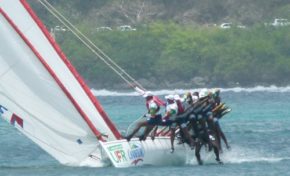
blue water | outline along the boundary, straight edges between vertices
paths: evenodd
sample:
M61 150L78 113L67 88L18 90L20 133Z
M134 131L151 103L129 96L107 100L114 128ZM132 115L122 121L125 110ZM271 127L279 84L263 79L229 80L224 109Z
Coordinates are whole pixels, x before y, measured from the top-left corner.
M2 120L0 122L0 176L4 176L9 175L13 176L38 175L46 176L59 175L72 176L76 175L97 176L124 176L128 175L141 176L173 176L178 175L191 176L195 175L202 176L214 175L219 176L227 176L231 175L240 176L263 176L290 175L290 92L272 92L264 91L250 92L244 91L236 92L228 91L222 93L222 98L233 110L231 113L221 120L221 124L231 146L231 151L225 150L221 157L225 164L219 165L209 161L205 161L205 165L201 166L196 165L194 156L192 164L177 166L150 166L134 168L117 169L113 167L99 168L77 167L70 167L61 165L29 140L18 132L11 126ZM141 97L133 96L102 96L98 98L102 104L105 110L120 130L125 130L131 122L143 114L145 110L144 101Z

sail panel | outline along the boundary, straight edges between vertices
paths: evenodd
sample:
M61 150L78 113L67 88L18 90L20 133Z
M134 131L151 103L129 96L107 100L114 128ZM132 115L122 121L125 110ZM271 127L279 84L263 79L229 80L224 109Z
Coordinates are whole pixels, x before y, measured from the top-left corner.
M69 74L74 76L69 78L65 75L63 75L64 79L61 79L64 84L71 86L71 84L80 85L78 86L74 86L70 91L76 93L73 93L73 97L84 104L82 107L88 115L88 117L93 124L99 128L97 129L108 136L107 140L111 140L120 139L121 137L120 133L104 111L100 104L91 92L90 90L81 77L78 73L70 63L57 44L52 38L49 33L41 22L26 2L25 0L20 0L20 1L26 9L29 14L33 19L36 24L41 31L45 35L43 35L47 39L42 41L49 42L53 50L63 62L62 62L65 66L70 72L65 72ZM62 65L56 65L55 67L56 71L59 67L61 73L63 69ZM48 60L49 64L55 64L55 60ZM100 118L94 118L97 112ZM32 37L35 37L34 32L32 32ZM39 40L36 38L36 42Z
M58 86L53 80L43 66L38 62L36 57L16 33L12 29L7 23L2 15L0 21L1 27L0 32L3 34L4 30L6 35L1 35L1 41L6 44L1 46L1 64L0 69L6 71L0 76L1 85L0 94L1 106L5 107L10 114L15 114L23 120L23 128L18 129L34 141L62 163L74 163L76 164L80 162L96 149L97 139L88 126L81 118L77 111ZM8 122L13 122L12 115L8 115ZM9 57L3 55L5 50L10 52ZM11 63L11 61L18 61Z
M56 50L35 21L27 11L27 6L26 1L14 0L0 0L1 13L0 18L0 38L1 42L0 53L0 106L5 108L3 115L7 121L17 126L18 129L58 160L63 163L77 164L88 158L91 153L96 150L98 142L96 135L92 127L101 132L109 135L109 140L113 140L117 137L111 130L111 128L98 110L86 91L68 67L68 65ZM26 8L22 5L26 3ZM89 118L87 122L85 118Z

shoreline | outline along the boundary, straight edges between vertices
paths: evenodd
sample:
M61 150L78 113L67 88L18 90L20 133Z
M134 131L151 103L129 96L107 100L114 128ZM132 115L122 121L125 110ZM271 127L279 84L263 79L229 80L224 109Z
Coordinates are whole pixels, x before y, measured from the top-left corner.
M248 89L260 87L273 89L271 88L285 88L290 87L290 83L281 85L279 84L269 84L263 83L265 84L259 84L255 83L245 86L238 84L230 83L232 84L222 85L206 84L202 84L198 85L193 83L179 82L177 83L159 84L147 84L141 83L141 84L145 89L154 91L163 90L167 90L182 89L186 90L187 89L192 89L213 88L231 89L236 88L243 88ZM120 91L129 91L134 89L127 84L123 83L110 84L112 85L107 84L97 85L98 84L87 83L87 84L91 89L98 90Z
M274 93L289 93L290 91L290 85L283 87L278 87L274 85L270 86L266 86L268 87L261 86L249 87L240 87L224 88L220 88L221 92L225 92L244 93L265 92ZM97 96L141 96L137 92L132 89L122 90L120 90L98 89L92 88L91 90L94 95ZM182 94L188 91L190 91L199 90L203 88L199 88L195 89L149 89L156 95L176 94Z

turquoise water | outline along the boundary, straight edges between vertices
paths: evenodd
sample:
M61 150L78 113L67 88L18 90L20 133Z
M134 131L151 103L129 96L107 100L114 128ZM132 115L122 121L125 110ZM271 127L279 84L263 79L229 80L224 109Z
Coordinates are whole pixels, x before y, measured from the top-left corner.
M179 175L190 176L194 175L205 176L212 175L223 176L227 175L244 176L263 176L290 175L290 108L289 104L290 100L290 92L280 92L258 91L250 92L244 91L236 92L228 91L222 93L222 98L234 110L227 116L221 120L221 124L232 148L229 152L225 150L221 157L225 164L223 165L218 165L211 161L205 161L205 165L201 166L196 165L194 156L192 162L187 165L173 166L150 166L134 168L117 169L113 167L99 168L77 167L70 167L61 165L24 136L19 133L11 126L2 120L0 122L0 176L37 175L47 176L56 175L89 175L96 176L101 175L124 176L129 175L144 176L148 175L153 176L169 176ZM145 112L144 101L141 97L133 96L100 96L99 99L105 110L121 131L126 129L130 123Z

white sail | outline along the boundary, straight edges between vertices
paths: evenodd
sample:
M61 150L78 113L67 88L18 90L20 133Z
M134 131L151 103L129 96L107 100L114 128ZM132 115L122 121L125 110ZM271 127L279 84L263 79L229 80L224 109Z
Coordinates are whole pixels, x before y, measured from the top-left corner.
M45 28L33 12L25 0L0 0L0 65L0 112L5 119L15 126L28 137L59 161L66 164L78 165L88 159L92 153L98 150L98 140L109 141L119 139L120 135L97 101L56 44L55 44ZM107 138L102 135L101 134L107 135Z

